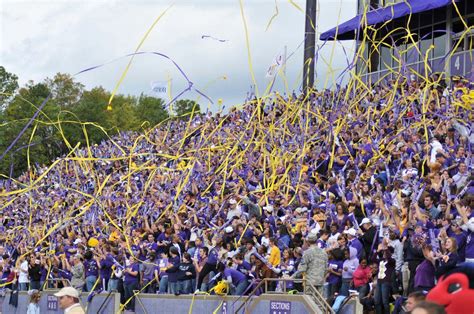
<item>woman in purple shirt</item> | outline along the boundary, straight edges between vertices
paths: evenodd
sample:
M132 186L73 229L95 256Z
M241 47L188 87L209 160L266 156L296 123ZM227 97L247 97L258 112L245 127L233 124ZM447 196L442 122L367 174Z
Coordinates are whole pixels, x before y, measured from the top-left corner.
M134 312L135 306L134 290L139 290L139 264L136 260L134 256L131 256L129 261L126 262L126 267L124 270L124 281L125 299L131 301L126 305L126 309Z
M338 203L336 206L336 214L334 217L334 221L333 222L337 223L338 227L338 232L343 232L347 224L348 218L346 206L342 203Z

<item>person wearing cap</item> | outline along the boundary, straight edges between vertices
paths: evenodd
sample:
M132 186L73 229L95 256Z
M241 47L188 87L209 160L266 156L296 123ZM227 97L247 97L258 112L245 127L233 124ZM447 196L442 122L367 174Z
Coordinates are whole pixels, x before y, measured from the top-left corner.
M359 239L357 237L357 233L355 229L354 228L350 228L350 229L344 231L344 234L346 234L348 238L348 245L349 247L353 247L357 252L357 258L360 259L364 255L364 251L363 246Z
M65 287L53 295L58 298L59 303L59 307L64 310L64 314L86 314L82 307L80 303L80 293L75 288L71 287Z
M297 278L303 274L305 274L305 279L310 283L316 287L322 295L327 270L328 260L328 256L326 252L322 249L317 246L317 241L318 237L316 233L310 232L307 238L307 241L310 247L304 252L300 263L299 263L297 271L293 274L292 278Z

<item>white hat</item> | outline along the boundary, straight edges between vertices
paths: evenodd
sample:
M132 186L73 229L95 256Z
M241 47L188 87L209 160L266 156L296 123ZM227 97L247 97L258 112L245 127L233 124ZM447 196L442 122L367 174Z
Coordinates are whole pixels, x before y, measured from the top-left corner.
M233 227L231 226L229 226L225 228L225 232L227 233L231 233L233 231Z
M331 192L327 192L325 191L320 194L325 197L335 198L335 194Z
M348 234L352 236L355 236L356 234L356 230L353 228L349 228L351 229L346 230L342 233L347 234Z
M78 298L80 297L79 291L72 287L65 287L61 289L61 290L54 294L54 296L59 297L68 296Z
M229 202L231 204L236 204L237 203L235 199L230 199Z
M271 205L267 205L269 206L264 206L263 209L269 212L272 212L273 210L273 206Z
M78 243L82 243L82 239L78 238L79 239L75 239L73 243L75 245L80 244Z
M371 223L371 220L368 218L363 218L363 220L362 220L360 225L362 226L362 225L366 224Z

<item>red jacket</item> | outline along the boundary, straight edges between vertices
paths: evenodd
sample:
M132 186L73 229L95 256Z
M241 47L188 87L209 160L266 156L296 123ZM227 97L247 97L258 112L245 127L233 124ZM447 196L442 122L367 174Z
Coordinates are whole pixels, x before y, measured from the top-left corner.
M367 265L364 269L360 264L353 274L353 280L355 289L356 288L360 287L368 283L370 280L372 273L371 268Z

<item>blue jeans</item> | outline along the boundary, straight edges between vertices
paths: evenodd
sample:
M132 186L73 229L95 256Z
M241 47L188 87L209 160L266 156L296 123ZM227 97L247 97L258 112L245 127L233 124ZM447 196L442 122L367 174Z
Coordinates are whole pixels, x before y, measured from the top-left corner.
M142 287L147 287L142 290L142 293L153 294L157 293L156 292L156 281L148 279L145 279L144 278Z
M235 290L233 294L234 295L239 295L237 296L243 295L249 284L249 283L246 279L242 281L235 287Z
M28 283L19 283L19 291L28 291Z
M168 293L171 294L178 294L179 292L179 283L177 282L168 282Z
M363 285L355 289L358 291L359 295L359 299L363 299L368 293L370 289L369 290L369 286L370 285L367 284Z
M168 291L168 276L162 276L160 280L159 293L162 294L166 294Z
M85 277L86 285L87 292L91 292L97 279L97 277L93 275L92 275Z
M378 282L376 287L374 299L376 311L377 314L385 313L389 314L390 312L390 307L389 300L391 292L391 282Z
M41 288L41 286L40 281L31 281L30 284L30 289L33 290L33 289L40 290Z
M192 289L192 280L182 280L184 281L179 281L179 292L182 294L189 294L193 292Z
M341 287L339 291L339 295L348 296L349 296L350 282L351 284L352 278L342 278L342 282Z
M109 291L118 290L118 281L120 280L116 279L110 279L108 285L108 289ZM86 280L87 282L87 277Z
M196 287L200 289L200 291L205 291L205 292L209 291L212 287L214 287L216 283L215 282L211 283L208 281L203 281L201 285L201 287ZM213 271L212 270L209 274L209 280L215 276L215 272Z

